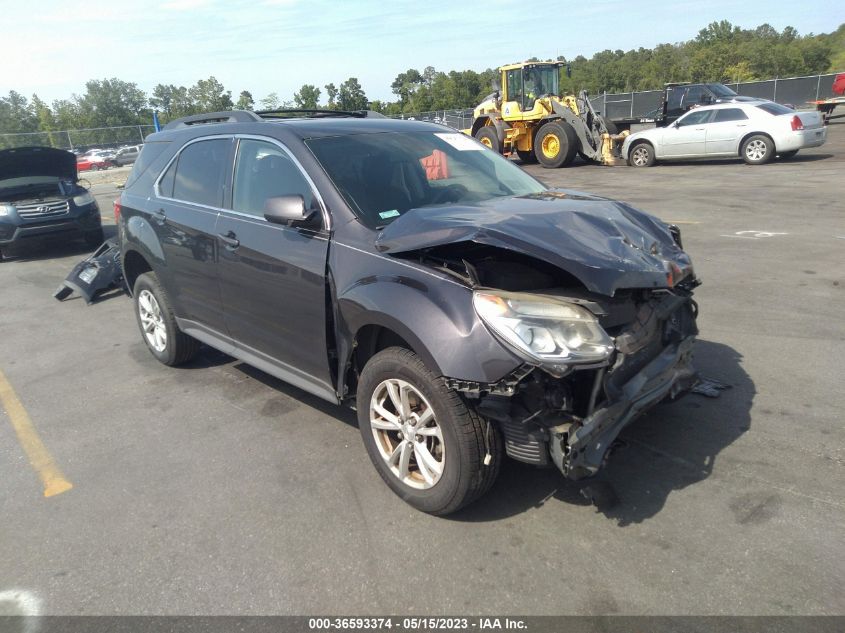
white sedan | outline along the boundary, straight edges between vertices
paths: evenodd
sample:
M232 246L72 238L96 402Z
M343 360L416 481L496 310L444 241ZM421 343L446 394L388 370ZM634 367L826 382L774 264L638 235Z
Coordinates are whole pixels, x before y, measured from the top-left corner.
M702 158L741 157L749 164L763 164L778 155L782 158L792 157L801 149L825 144L827 133L822 117L817 111L796 111L771 101L757 101L724 103L694 108L669 126L649 129L632 134L625 139L621 150L622 156L632 167L649 167L659 160Z

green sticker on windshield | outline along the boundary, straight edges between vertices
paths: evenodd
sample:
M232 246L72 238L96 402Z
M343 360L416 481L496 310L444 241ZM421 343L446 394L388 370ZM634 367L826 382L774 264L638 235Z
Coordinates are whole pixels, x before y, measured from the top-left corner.
M400 215L399 211L395 209L381 212L380 211L379 216L381 219L385 219L395 217Z

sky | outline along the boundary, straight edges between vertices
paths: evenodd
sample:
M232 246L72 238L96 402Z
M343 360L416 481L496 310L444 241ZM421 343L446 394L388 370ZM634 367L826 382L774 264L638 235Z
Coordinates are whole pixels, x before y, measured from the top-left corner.
M84 92L86 80L117 77L135 83L149 94L157 83L191 86L198 80L214 75L236 99L241 90L249 90L257 101L273 91L288 101L304 82L322 86L356 76L370 99L395 99L389 86L397 74L411 68L432 66L441 71L472 69L477 71L528 58L587 57L603 49L624 50L690 40L710 22L725 19L746 29L767 23L779 30L792 25L800 34L830 32L845 20L845 4L823 0L711 0L641 1L595 0L532 2L505 0L175 0L29 0L0 0L4 53L0 61L0 95L15 90L29 97L34 93L48 102Z

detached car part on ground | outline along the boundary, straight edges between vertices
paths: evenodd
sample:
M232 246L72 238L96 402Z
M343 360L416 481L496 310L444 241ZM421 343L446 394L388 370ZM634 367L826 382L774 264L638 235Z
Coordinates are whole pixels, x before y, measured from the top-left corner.
M482 495L494 482L504 455L539 466L554 465L571 480L598 473L621 429L654 404L681 394L695 383L692 355L697 309L692 297L697 281L677 229L623 203L581 193L549 189L473 139L431 124L321 112L318 117L276 121L276 113L236 112L189 117L148 138L116 208L123 268L144 341L157 359L171 366L192 358L202 341L329 401L356 406L363 442L380 476L403 500L434 515L452 513Z
M110 239L98 247L91 255L75 265L64 281L59 286L53 296L60 301L67 299L72 294L76 292L90 305L100 294L123 286L123 278L120 266L120 249L116 239Z
M76 167L76 157L67 151L44 147L25 147L0 151L0 258L23 249L33 241L49 239L69 240L81 238L92 248L100 245L104 240L99 208L91 192L79 185Z

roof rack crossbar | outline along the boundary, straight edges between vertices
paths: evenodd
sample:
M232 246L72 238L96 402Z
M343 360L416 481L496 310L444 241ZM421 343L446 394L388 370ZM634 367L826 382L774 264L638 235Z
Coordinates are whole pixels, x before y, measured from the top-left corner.
M195 125L218 123L249 122L255 122L263 120L253 112L242 110L236 110L234 111L226 111L206 113L182 117L174 120L166 124L163 129L174 129L188 127Z

